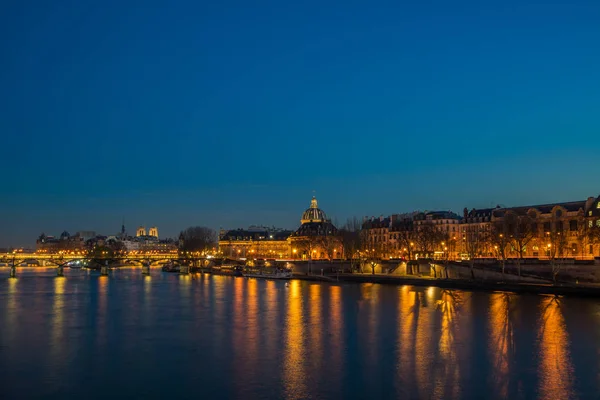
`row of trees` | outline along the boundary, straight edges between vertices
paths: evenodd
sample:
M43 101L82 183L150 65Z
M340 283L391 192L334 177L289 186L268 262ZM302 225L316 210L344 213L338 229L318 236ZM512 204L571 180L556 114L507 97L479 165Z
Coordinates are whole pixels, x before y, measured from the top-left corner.
M180 250L183 252L188 252L201 253L215 249L217 246L217 236L216 231L210 228L202 226L193 226L195 227L190 227L180 232L179 238Z
M586 220L583 216L566 221L555 215L551 218L538 220L527 214L507 213L503 218L493 223L490 230L467 230L464 237L465 251L471 260L487 252L491 252L493 256L501 262L503 274L505 270L505 266L507 258L514 258L519 276L521 272L521 264L527 253L528 246L535 240L538 247L538 254L541 250L544 256L549 259L554 279L560 268L564 257L584 256L586 247L600 244L600 225L598 221ZM570 247L570 243L577 243L577 251Z

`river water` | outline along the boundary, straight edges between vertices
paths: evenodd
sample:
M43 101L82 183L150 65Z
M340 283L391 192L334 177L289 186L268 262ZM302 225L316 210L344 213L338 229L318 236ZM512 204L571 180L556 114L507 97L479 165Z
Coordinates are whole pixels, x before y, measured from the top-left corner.
M58 279L52 269L20 269L17 279L8 279L8 268L0 269L0 370L2 399L126 398L281 399L600 399L600 302L586 299L458 291L416 287L369 284L334 284L297 281L281 282L207 275L180 276L153 270L151 276L142 276L140 269L120 269L103 278L97 272L66 270L66 277Z

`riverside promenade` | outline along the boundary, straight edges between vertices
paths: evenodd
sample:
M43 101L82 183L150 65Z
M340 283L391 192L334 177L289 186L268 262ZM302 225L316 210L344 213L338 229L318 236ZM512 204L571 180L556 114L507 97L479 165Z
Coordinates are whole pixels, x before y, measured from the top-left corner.
M569 284L531 283L506 282L445 278L437 278L421 276L417 277L395 275L376 273L338 273L340 274L318 275L294 274L294 279L325 282L368 283L373 283L391 285L405 285L427 287L437 287L445 289L450 289L493 292L510 292L524 294L551 295L582 297L600 298L600 285L588 284L573 285Z

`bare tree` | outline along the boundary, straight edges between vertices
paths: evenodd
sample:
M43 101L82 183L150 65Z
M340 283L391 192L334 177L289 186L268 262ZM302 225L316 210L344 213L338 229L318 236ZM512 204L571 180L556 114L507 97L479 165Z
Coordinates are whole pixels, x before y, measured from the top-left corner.
M591 219L587 221L587 225L584 221L584 226L586 227L586 231L585 235L590 246L592 246L592 250L591 252L594 256L593 246L600 244L600 219L592 220Z
M435 228L434 224L429 221L425 221L425 222L418 226L416 234L416 243L420 256L424 256L424 258L431 258L433 253L434 253L436 244L442 241L442 235Z
M501 267L502 275L504 278L507 251L510 236L509 225L505 219L504 219L493 222L490 234L490 242L493 246L494 252L495 257L501 262Z
M217 236L215 231L211 228L200 226L193 227L190 227L180 233L180 250L184 252L205 252L215 247L217 242Z
M330 260L334 259L336 254L341 248L341 242L340 238L336 235L325 235L319 237L317 241L317 247L323 250L329 259Z
M415 254L417 250L417 241L418 233L415 229L414 222L410 220L406 220L398 223L392 228L399 246L407 257L406 264L406 274L413 274Z
M546 242L545 244L546 254L550 261L553 282L556 282L556 278L562 266L563 262L564 253L568 245L568 238L564 230L563 222L557 214L553 214L550 226L550 230L546 232L544 237Z
M473 226L465 231L464 236L465 250L469 258L470 269L471 273L471 278L474 279L475 278L474 271L474 266L475 258L480 257L482 253L486 248L489 243L489 233L480 227L478 226Z
M518 276L521 277L521 265L527 246L536 234L534 227L534 220L528 215L518 215L509 211L505 217L508 231L510 234L510 238L509 242L512 250L517 254L517 264Z
M354 271L355 262L360 259L360 251L362 248L363 235L361 233L361 225L358 219L355 217L351 219L348 219L345 225L339 230L339 234L344 258L349 259L351 264L350 266L352 271Z

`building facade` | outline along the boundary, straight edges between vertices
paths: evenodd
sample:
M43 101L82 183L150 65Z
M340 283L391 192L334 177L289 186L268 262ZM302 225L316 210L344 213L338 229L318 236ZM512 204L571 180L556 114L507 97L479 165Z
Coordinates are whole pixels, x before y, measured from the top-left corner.
M378 258L395 258L416 259L420 258L453 259L457 252L456 245L457 238L460 234L460 217L456 214L449 211L429 211L425 212L415 212L404 214L395 214L388 217L370 218L363 219L362 233L363 252L367 256Z
M263 259L271 258L278 259L330 259L343 257L343 251L340 238L337 229L318 206L317 200L313 197L310 207L303 213L300 220L301 224L297 230L293 231L261 227L251 227L247 229L239 229L219 232L219 252L222 256L230 258Z
M309 208L305 210L301 218L301 225L289 238L292 254L292 258L296 258L312 260L315 259L335 259L344 258L342 242L338 230L327 217L324 211L319 208L317 198L313 197Z
M463 257L524 258L537 258L542 259L565 258L585 259L600 256L600 197L590 197L585 200L571 202L512 207L499 207L488 209L465 211L464 223L461 227L462 253ZM483 244L479 246L473 246L474 238L481 239Z
M291 257L288 239L293 231L269 229L261 227L258 229L252 227L248 229L239 229L226 231L222 231L219 236L219 252L223 257L232 258L261 258L265 259L270 258L286 258Z

